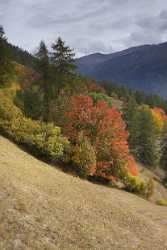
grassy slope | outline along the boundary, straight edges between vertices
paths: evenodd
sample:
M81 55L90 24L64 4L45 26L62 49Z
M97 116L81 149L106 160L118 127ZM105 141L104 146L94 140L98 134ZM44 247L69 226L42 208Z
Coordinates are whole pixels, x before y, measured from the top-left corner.
M153 178L154 180L154 190L152 196L150 197L150 201L156 203L158 200L163 199L167 200L167 190L162 184L163 178L164 178L166 174L165 173L162 169L159 168L153 171L150 170L144 166L140 164L138 164L138 166L140 173L140 177L146 182L148 182L150 178Z
M68 175L39 161L21 150L6 139L0 136L0 241L0 249L11 250L26 250L31 249L35 250L70 249L99 249L113 249L111 250L126 249L134 250L141 249L163 250L167 249L167 208L157 206L133 195L125 192L90 183Z

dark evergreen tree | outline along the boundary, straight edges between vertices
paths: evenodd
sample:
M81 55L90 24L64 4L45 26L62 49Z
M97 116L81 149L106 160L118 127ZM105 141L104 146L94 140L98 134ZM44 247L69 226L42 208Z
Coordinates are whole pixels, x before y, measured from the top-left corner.
M0 25L0 39L4 39L5 32L4 31L3 26Z
M135 99L132 95L127 102L125 102L122 109L123 113L124 120L126 121L127 126L128 130L129 130L131 126L133 121L135 118L137 108L137 104Z
M161 146L162 152L161 161L161 165L165 170L167 174L167 129L166 127L166 132L163 138Z
M131 149L133 145L133 151L140 162L151 167L155 167L159 164L160 154L160 147L158 139L157 132L153 117L151 112L148 106L144 105L139 108L134 118L135 120L131 129Z
M76 74L75 76L74 52L67 46L65 46L65 42L59 37L57 41L52 45L51 61L52 77L52 82L53 86L52 91L54 95L54 99L59 95L61 90L68 85L68 88L72 88L74 87L73 85L75 78Z
M52 48L53 50L51 60L52 58L52 63L54 64L56 71L60 74L70 74L74 73L75 68L74 59L75 54L72 49L71 49L67 46L65 46L65 42L59 37L57 41L54 44L53 42Z
M6 39L4 30L2 26L0 26L0 87L2 87L8 84L12 78L14 71L14 66L11 60L10 55L8 48L8 46L7 39Z
M36 69L40 76L40 86L42 91L43 97L43 107L44 105L43 117L45 121L48 121L49 117L49 105L52 95L51 75L51 69L49 59L49 53L47 47L43 41L41 41L38 51L36 54L37 59L39 59L36 62Z
M127 129L129 133L129 137L128 140L130 149L132 153L136 155L136 149L135 144L136 139L137 121L136 117L137 115L137 108L138 106L134 97L132 95L126 103L125 102L122 109L123 113L123 117L127 125Z

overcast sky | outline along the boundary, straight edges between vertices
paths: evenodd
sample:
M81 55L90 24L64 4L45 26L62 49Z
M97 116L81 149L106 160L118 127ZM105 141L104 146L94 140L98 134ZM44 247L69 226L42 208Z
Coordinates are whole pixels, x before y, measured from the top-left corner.
M70 46L74 48L78 56L96 52L108 53L136 45L158 43L167 41L167 0L0 0L0 22L4 27L9 41L31 52L38 46L40 40L45 40L48 45L60 35Z

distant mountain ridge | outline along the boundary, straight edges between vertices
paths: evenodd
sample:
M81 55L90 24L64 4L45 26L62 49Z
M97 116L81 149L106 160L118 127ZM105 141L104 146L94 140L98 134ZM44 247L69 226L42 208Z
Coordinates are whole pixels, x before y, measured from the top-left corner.
M82 57L76 60L76 63L78 67L78 71L83 75L91 77L97 80L110 80L129 87L133 89L141 90L147 93L159 94L163 97L167 98L167 42L156 45L145 45L134 47L121 51L109 54L103 54L97 53Z
M97 80L108 80L121 85L124 85L130 88L143 91L149 94L158 94L167 99L167 42L155 45L144 45L136 47L132 47L128 49L121 51L108 54L97 53L88 55L80 58L76 59L76 63L79 73L85 76L93 78ZM23 50L18 47L9 44L9 49L13 60L28 67L33 68L34 66L35 57L26 51Z

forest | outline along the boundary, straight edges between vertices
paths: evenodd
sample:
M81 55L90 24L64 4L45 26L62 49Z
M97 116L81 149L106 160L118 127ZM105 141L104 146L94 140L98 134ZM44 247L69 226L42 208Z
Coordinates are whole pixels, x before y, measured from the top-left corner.
M33 56L26 52L9 44L6 37L3 27L1 26L0 31L0 133L1 133L29 151L34 155L42 159L54 163L58 163L66 171L70 173L74 173L82 178L104 182L116 186L118 182L121 182L125 190L138 194L148 199L152 189L151 180L147 183L140 179L137 164L140 162L150 169L162 168L167 172L167 101L156 95L147 95L139 91L133 91L125 87L121 87L115 83L105 81L99 82L82 76L77 73L75 61L75 53L60 37L53 42L51 50L48 48L44 41L40 42L37 53ZM167 186L167 178L164 178L164 186ZM115 105L115 101L119 100L120 105Z

